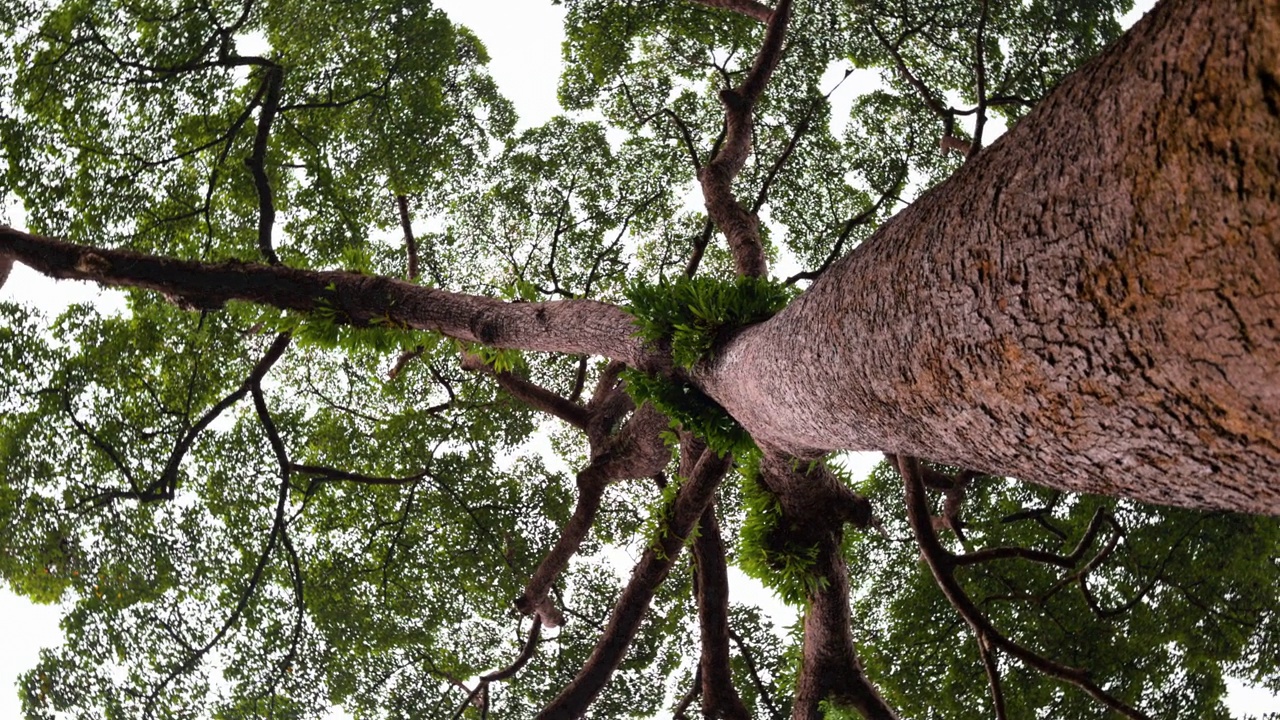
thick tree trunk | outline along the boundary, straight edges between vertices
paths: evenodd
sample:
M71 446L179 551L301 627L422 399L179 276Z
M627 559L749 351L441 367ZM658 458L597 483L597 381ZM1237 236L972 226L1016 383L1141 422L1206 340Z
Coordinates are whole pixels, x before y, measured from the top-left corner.
M850 447L909 454L1066 488L1186 506L1280 514L1280 0L1166 0L1108 53L1075 74L1014 129L833 267L783 313L740 334L704 375L705 386L761 443L796 454Z

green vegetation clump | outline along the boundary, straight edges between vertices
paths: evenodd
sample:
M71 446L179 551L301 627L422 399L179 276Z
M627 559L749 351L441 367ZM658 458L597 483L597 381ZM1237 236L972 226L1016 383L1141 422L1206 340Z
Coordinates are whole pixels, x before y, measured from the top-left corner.
M739 471L743 504L746 516L739 533L739 567L747 574L773 590L787 603L796 606L802 605L808 595L825 588L827 579L814 571L819 549L816 545L797 542L787 525L777 498L760 480L759 453L752 453L740 462Z
M628 392L638 405L647 402L670 418L672 427L681 427L697 436L722 457L728 452L736 456L751 452L757 448L749 434L716 402L691 384L678 379L659 377L628 368L622 374Z
M628 289L629 311L636 319L640 337L654 344L670 342L672 359L679 368L691 369L699 362L713 358L715 349L741 328L768 319L785 307L796 294L792 287L766 278L740 277L728 281L707 277L682 277L670 282L656 284L634 283Z
M682 277L672 282L656 284L635 283L628 289L629 311L636 319L640 337L655 345L670 344L672 361L680 368L691 369L701 361L713 358L716 349L743 327L766 320L784 307L794 295L793 288L769 279L742 277L727 281L706 277L690 278ZM756 448L748 433L717 403L690 383L675 377L659 377L628 369L623 375L629 392L637 403L648 402L671 418L673 425L679 425L701 438L720 455L749 453Z

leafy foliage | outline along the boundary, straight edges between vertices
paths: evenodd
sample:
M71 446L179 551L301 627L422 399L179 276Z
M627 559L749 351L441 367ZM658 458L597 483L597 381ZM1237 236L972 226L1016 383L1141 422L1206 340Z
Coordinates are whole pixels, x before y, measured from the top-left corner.
M729 281L708 277L681 277L673 281L654 285L635 283L628 288L629 312L636 318L639 336L652 343L670 346L673 362L682 368L691 369L700 362L714 358L715 347L724 343L730 335L748 325L764 321L785 307L795 294L789 287L767 279L741 276Z
M648 402L669 417L673 426L680 426L705 441L710 449L722 456L729 454L738 455L755 451L755 446L749 435L718 403L687 381L653 376L643 372L629 369L622 374L628 392L637 404Z
M671 348L672 359L680 368L691 369L700 362L714 358L714 349L744 327L767 319L781 310L795 294L789 287L763 278L739 277L729 282L708 277L682 277L673 281L654 285L634 283L628 288L629 312L637 319L638 335L653 344ZM649 402L671 418L673 425L677 424L694 433L721 455L751 453L755 446L749 436L727 412L692 384L680 378L655 377L635 370L627 370L624 375L628 391L637 403Z
M740 461L739 469L745 517L739 533L739 565L746 574L757 579L791 605L803 606L808 595L826 587L826 578L814 571L819 549L816 545L798 544L794 538L794 534L783 514L777 497L764 486L760 479L758 454L753 454Z
M570 421L555 430L493 380L505 373L582 409L610 368L583 358L465 345L387 321L352 329L332 305L301 316L235 302L218 311L184 311L152 293L130 292L121 313L76 305L51 318L17 304L0 303L0 579L16 593L65 608L64 637L20 681L25 714L32 718L322 717L337 705L361 718L535 716L590 659L636 557L664 530L679 483L611 483L588 537L550 592L567 623L540 636L526 667L467 706L474 680L520 656L528 630L510 607L575 512L582 468L617 459L631 414L624 408L582 434ZM711 358L732 333L781 311L795 291L770 279L736 278L731 257L690 192L725 131L720 91L742 81L765 32L759 22L693 2L568 0L561 116L517 131L515 111L488 74L485 44L426 0L0 1L0 189L24 206L31 229L84 243L207 261L278 261L291 268L337 268L518 302L577 299L629 304L643 335L686 371ZM1002 2L801 0L781 63L754 113L753 154L733 184L742 205L760 210L765 254L815 275L926 186L949 175L964 159L936 152L943 133L973 140L980 113L1015 122L1054 82L1116 35L1121 0ZM1280 690L1275 525L1271 520L1190 514L1092 498L1060 498L1045 518L1065 537L1076 538L1098 507L1115 515L1126 534L1090 583L1101 607L1132 609L1103 619L1071 588L1049 593L1059 575L1011 560L976 568L964 580L1000 625L1042 651L1088 665L1132 698L1159 687L1153 713L1215 718L1227 673ZM916 560L890 472L882 468L866 485L890 536L848 536L860 647L871 676L908 715L965 719L982 707L985 682L966 634ZM728 558L799 607L820 584L812 548L785 542L778 502L754 477L755 442L692 382L625 371L626 389L743 466L741 485L720 488ZM600 718L661 715L692 685L697 642L690 567L677 564L657 591L627 655L591 711ZM787 715L800 663L800 628L779 634L759 607L728 605L732 676L744 703L757 717ZM1037 488L986 479L965 507L973 542L1059 549L1063 538L1034 522L1001 522L1051 501ZM1016 666L1005 683L1020 713L1090 718L1097 708ZM839 118L828 96L842 74L876 83ZM461 353L475 353L495 373L463 371ZM979 47L987 70L985 96L975 86ZM693 247L705 249L693 278L684 277ZM422 259L420 278L404 262L412 244Z
M970 486L963 516L967 546L974 548L1016 546L1066 554L1079 541L1097 511L1109 513L1118 524L1113 537L1098 536L1080 564L1098 558L1085 573L1013 558L985 562L962 570L963 586L1002 632L1052 659L1088 667L1095 678L1119 689L1122 696L1146 702L1157 717L1226 718L1224 676L1234 676L1274 689L1280 681L1274 648L1258 642L1280 628L1274 590L1280 580L1280 523L1276 518L1197 513L1100 497L1067 495L1001 478L982 478ZM896 706L912 716L926 718L989 717L990 701L974 640L921 563L909 529L901 519L901 478L884 462L861 487L883 514L887 534L852 535L847 539L860 637L881 639L863 644L864 659ZM1013 660L1002 672L1010 717L1046 708L1057 717L1104 718L1111 714L1082 693L1065 688ZM882 648L915 647L909 658Z

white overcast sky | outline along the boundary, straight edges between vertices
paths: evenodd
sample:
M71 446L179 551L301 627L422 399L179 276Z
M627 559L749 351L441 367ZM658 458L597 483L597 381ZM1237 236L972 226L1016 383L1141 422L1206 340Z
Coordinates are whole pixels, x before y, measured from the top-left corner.
M543 0L435 0L455 21L473 29L485 43L491 55L490 71L504 94L516 105L521 129L538 126L559 111L556 98L564 8ZM60 632L57 626L60 612L56 607L36 606L0 587L0 616L6 625L0 645L0 718L20 718L16 689L17 674L35 665L40 647L60 643ZM54 312L73 302L94 300L102 304L121 307L120 294L111 291L103 292L85 283L48 282L21 265L16 265L8 282L0 292L0 300L34 302ZM1229 702L1234 713L1273 710L1276 700L1265 693L1244 688L1233 682ZM832 96L834 118L845 118L851 100L867 86L857 80L874 83L874 76L853 77ZM1127 27L1151 7L1153 0L1139 0L1136 10L1125 17ZM21 227L21 214L10 205L5 221ZM762 605L781 606L767 598L758 598ZM843 73L837 68L832 72L833 84Z

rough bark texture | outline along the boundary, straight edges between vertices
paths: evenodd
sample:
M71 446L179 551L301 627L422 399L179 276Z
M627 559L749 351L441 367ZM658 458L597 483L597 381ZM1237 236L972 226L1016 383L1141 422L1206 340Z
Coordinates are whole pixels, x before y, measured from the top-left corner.
M0 256L9 256L52 278L86 280L105 285L143 288L162 292L184 306L199 309L216 309L233 299L304 312L328 311L336 322L360 325L379 324L440 332L450 337L497 347L602 355L642 367L658 361L634 334L631 316L616 306L589 300L571 300L536 303L510 302L423 287L391 278L340 271L312 271L234 261L214 264L157 257L129 251L81 246L0 226Z
M698 611L701 651L699 663L703 718L709 720L750 720L751 715L743 703L734 685L731 670L729 612L729 587L724 543L719 529L714 507L708 507L704 512L698 526L698 535L693 544L693 553L697 574L696 598Z
M1280 16L1280 0L1225 2L1166 0L1107 53L1069 78L1020 124L834 266L786 311L738 336L704 375L705 388L765 445L800 454L838 448L883 449L1083 491L1185 506L1280 514Z
M767 262L760 236L760 219L756 212L743 206L733 193L732 184L745 165L751 150L754 110L782 56L784 40L791 15L791 0L781 0L770 15L764 42L742 84L736 88L722 90L719 96L726 112L724 142L707 166L698 172L708 215L725 236L734 259L735 268L739 275L757 277L767 276Z
M791 720L822 720L819 703L826 700L839 706L855 708L867 720L897 720L898 715L885 701L863 672L855 651L850 630L850 617L848 570L840 550L838 536L822 544L813 571L828 580L825 587L810 594L805 615L801 670L796 686Z

